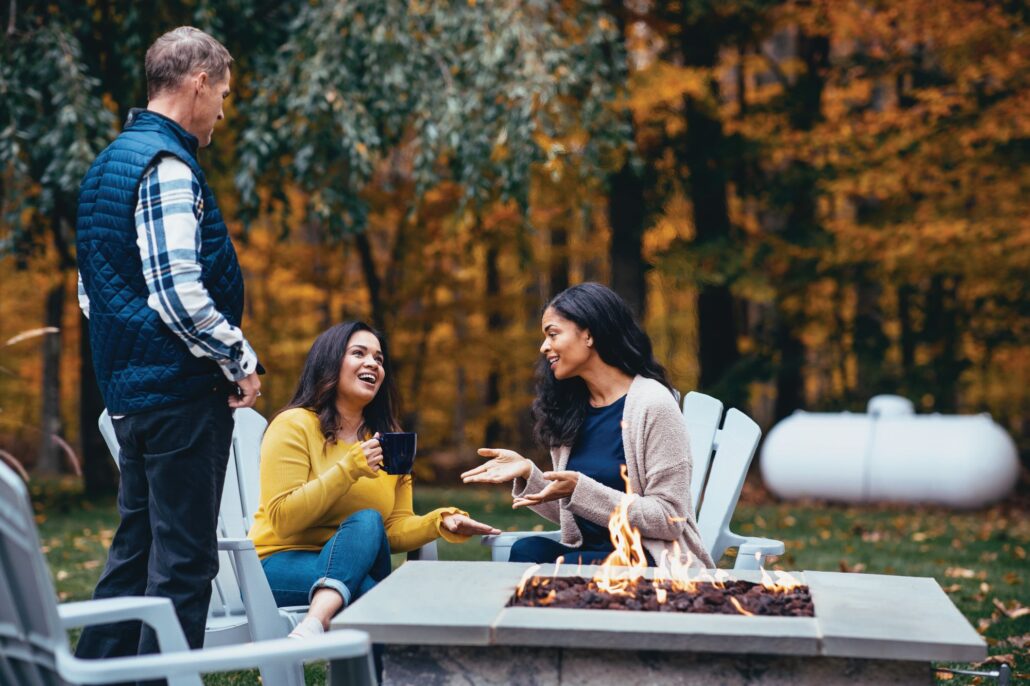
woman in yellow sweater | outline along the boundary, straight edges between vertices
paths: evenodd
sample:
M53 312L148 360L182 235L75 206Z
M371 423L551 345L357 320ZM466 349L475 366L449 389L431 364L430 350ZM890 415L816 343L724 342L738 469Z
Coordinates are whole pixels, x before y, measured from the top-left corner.
M440 537L452 542L464 542L470 535L500 533L497 529L478 522L456 508L441 508L422 516L413 513L411 476L390 475L380 470L383 458L377 435L399 430L396 417L397 395L382 337L363 322L346 322L321 333L309 351L297 389L290 403L270 423L262 441L260 474L261 502L250 533L278 606L310 604L308 614L290 635L295 638L324 632L332 616L373 587L391 571L390 553L410 551Z

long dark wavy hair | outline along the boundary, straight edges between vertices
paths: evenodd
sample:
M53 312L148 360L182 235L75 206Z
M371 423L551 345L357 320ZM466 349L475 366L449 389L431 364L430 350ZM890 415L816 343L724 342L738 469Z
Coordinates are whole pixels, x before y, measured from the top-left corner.
M289 403L281 412L294 408L304 408L315 412L319 417L321 431L328 445L336 442L336 434L340 424L340 418L336 406L337 390L342 363L349 341L354 334L360 331L368 331L378 339L382 350L384 379L375 397L363 410L363 424L357 430L358 437L370 437L376 432L386 432L399 431L398 415L399 400L386 341L383 335L364 322L353 321L338 324L325 331L317 337L308 353L295 393Z
M665 370L655 359L651 340L636 322L626 302L611 289L601 284L589 282L568 288L553 298L544 309L552 308L562 317L589 331L593 340L593 346L603 362L632 376L638 375L659 381L673 392ZM532 405L535 438L546 448L574 445L584 421L589 403L589 392L582 378L556 379L545 358L541 357L537 364L536 381L537 396Z

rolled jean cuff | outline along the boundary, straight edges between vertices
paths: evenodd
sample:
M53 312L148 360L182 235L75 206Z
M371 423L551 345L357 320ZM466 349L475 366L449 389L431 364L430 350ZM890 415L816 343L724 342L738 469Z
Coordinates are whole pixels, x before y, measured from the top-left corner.
M338 592L344 600L344 608L350 604L351 596L351 592L343 583L338 580L326 577L322 577L314 582L309 592L308 602L310 604L316 591L322 588L329 588Z

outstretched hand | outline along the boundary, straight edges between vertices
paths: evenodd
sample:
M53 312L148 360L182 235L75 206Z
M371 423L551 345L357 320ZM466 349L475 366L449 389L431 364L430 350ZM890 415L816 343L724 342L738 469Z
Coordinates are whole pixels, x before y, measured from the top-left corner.
M498 529L472 519L466 515L456 513L447 515L442 518L442 526L452 533L463 535L496 535L502 532Z
M464 483L502 483L511 481L518 477L527 478L531 474L532 463L526 458L514 451L505 449L482 448L477 451L480 456L493 458L480 466L462 473L461 477Z
M513 502L513 509L536 505L572 496L578 482L579 472L575 471L553 471L543 473L543 477L551 482L544 489L534 494L527 494L521 497L516 497Z

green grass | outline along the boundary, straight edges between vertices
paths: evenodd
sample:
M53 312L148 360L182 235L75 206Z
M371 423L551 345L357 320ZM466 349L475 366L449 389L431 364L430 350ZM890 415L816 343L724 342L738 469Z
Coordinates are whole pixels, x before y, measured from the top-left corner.
M941 508L886 506L850 507L817 503L772 503L749 497L735 512L734 528L737 532L784 539L788 553L770 567L787 570L822 570L934 577L969 621L986 637L993 658L1010 661L1016 673L1025 676L1030 670L1030 615L1019 610L1030 603L1026 557L1030 544L1030 507L1014 500L986 510L958 512ZM82 502L73 484L51 483L33 488L41 541L55 577L58 594L62 600L88 599L106 558L106 547L118 522L114 502ZM416 512L452 504L504 530L553 528L531 512L511 510L507 489L443 488L422 486L416 488ZM440 558L446 560L488 560L490 551L475 540L459 545L439 541ZM207 685L258 684L256 671L206 677ZM325 683L324 665L308 666L308 684ZM981 683L974 679L957 677L947 683ZM721 566L732 566L732 558L723 558Z

